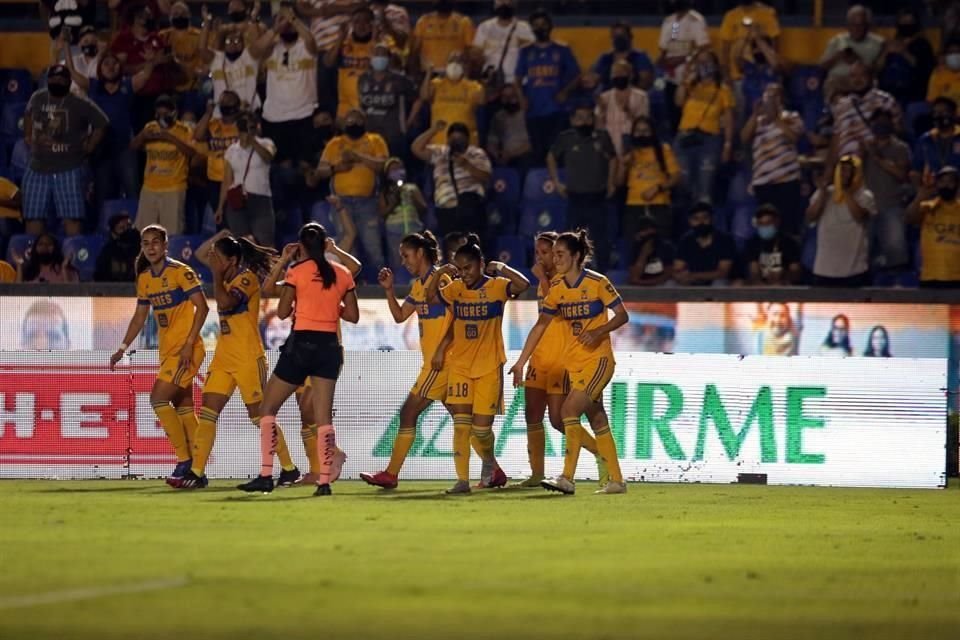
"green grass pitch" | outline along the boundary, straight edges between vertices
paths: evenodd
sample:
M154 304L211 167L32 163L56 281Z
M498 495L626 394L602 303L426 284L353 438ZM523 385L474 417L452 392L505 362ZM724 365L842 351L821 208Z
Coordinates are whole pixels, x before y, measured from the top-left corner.
M313 498L310 489L277 490L271 495L246 496L222 480L204 491L178 494L156 481L0 481L0 639L195 639L476 638L521 639L688 638L826 639L947 638L960 635L960 496L956 490L866 490L760 486L631 484L626 496L593 496L594 485L580 483L575 498L535 490L503 490L453 498L438 494L448 483L405 483L389 494L355 482L339 482L331 499Z

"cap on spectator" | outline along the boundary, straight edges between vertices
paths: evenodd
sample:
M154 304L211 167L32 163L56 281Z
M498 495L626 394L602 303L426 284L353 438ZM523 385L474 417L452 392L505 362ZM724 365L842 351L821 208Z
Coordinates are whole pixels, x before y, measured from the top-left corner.
M57 77L66 79L67 80L71 80L71 76L68 68L63 64L54 64L48 69L47 74L47 78L53 78Z
M939 170L936 175L937 178L947 175L956 175L960 174L960 171L955 167L950 165L946 165Z
M154 108L166 108L172 111L176 111L176 105L174 99L169 95L164 94L157 97L154 104Z

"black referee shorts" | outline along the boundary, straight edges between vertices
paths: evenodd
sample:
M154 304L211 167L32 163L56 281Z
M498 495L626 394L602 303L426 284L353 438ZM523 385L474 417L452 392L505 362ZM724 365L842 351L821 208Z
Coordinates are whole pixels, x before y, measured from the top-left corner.
M288 384L301 386L310 376L334 380L338 379L343 363L343 351L336 333L315 331L294 331L283 345L278 363L273 374Z

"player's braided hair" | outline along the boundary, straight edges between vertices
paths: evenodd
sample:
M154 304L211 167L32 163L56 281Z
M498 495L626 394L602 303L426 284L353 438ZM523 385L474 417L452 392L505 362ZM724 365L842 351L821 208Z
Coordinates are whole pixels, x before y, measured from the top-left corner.
M274 249L258 245L245 238L239 237L225 236L216 241L215 249L228 258L237 258L240 263L254 273L260 281L265 280L270 272L277 257L277 253Z

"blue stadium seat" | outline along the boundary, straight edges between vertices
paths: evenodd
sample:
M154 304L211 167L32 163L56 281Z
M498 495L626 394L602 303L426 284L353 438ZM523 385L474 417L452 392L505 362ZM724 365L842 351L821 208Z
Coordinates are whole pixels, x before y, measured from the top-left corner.
M531 236L543 231L556 230L562 230L566 228L567 201L561 198L538 202L529 202L524 205L520 220L519 233L525 236Z
M81 281L87 282L93 280L97 258L105 243L104 235L84 235L66 238L63 244L64 255L71 256L71 264L77 271Z
M629 274L627 269L615 269L607 271L606 276L614 286L622 286L628 284L628 278Z
M123 214L128 215L132 221L136 219L138 207L138 200L132 199L105 200L101 208L98 227L98 231L109 232L108 222L113 216Z
M518 207L502 206L495 202L490 202L487 207L487 231L493 235L509 235L516 233L519 215L519 211Z
M203 281L207 283L211 282L211 275L209 269L198 260L196 256L195 251L205 240L204 236L184 235L173 235L169 237L168 252L170 258L186 263L198 273Z
M0 68L0 103L27 102L34 91L32 75L29 69L19 68Z
M6 257L6 261L13 265L17 262L13 256L18 256L25 260L28 257L34 241L35 237L29 234L15 234L10 237L7 249Z
M515 268L526 268L528 261L527 255L529 248L531 242L529 238L521 236L505 235L497 238L495 242L495 250L491 259L504 262Z
M27 102L9 102L7 103L0 103L0 133L0 142L6 149L11 150L15 142L23 136L19 126L19 121L23 117Z
M515 233L520 206L521 187L519 174L516 170L508 168L498 168L494 170L490 192L490 205L488 209L488 227L490 231L499 235Z
M615 265L620 269L627 269L630 267L629 262L629 256L631 248L631 243L627 240L616 236L611 246L611 253L609 262L611 266Z
M562 200L562 197L556 193L556 189L547 169L531 169L527 174L523 190L523 199L524 203ZM565 174L561 169L560 174L560 180L565 180Z

